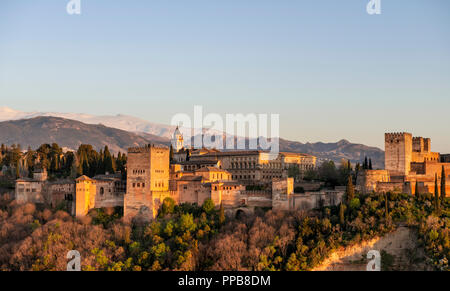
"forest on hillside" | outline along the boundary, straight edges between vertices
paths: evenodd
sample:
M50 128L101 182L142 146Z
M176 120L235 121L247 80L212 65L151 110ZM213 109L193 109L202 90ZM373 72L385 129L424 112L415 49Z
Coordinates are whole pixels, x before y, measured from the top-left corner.
M334 251L343 246L349 246L394 231L399 224L417 229L420 244L426 251L429 265L438 270L449 270L448 259L450 255L450 205L448 197L440 202L437 208L436 199L431 195L422 195L418 197L402 194L374 195L355 195L338 207L323 207L309 214L302 212L280 212L257 210L255 214L237 218L225 217L223 207L216 207L209 199L201 206L186 204L177 205L169 199L165 200L156 219L149 224L126 224L121 220L120 211L106 210L93 210L86 218L78 219L61 210L44 209L32 204L18 205L4 194L0 201L0 270L66 270L68 250L80 251L82 270L139 271L162 270L253 270L290 271L309 270L318 265Z

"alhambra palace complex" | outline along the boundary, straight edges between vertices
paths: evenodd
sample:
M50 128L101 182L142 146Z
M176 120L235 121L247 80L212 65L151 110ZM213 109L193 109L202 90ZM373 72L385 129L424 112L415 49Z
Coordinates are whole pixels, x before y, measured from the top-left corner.
M431 151L431 140L428 138L414 137L409 133L385 133L385 170L366 170L358 176L357 183L363 193L374 192L401 192L410 194L421 193L434 193L435 182L436 178L440 184L442 173L442 169L444 168L448 181L450 170L450 155L442 155ZM449 193L450 187L449 183L446 184L446 193Z
M310 155L295 153L279 153L276 159L269 159L269 153L264 151L220 151L212 149L184 149L183 138L177 127L172 140L173 156L171 162L169 147L149 145L128 150L127 171L126 181L119 174L109 174L92 177L82 176L75 180L48 181L46 171L36 171L32 178L21 178L16 181L15 198L19 203L43 203L54 207L62 202L69 206L69 212L78 217L86 216L90 209L121 206L124 210L124 219L128 221L135 219L146 221L154 219L165 198L170 197L177 203L195 203L201 205L206 199L210 199L217 205L223 205L228 215L235 215L240 212L252 212L257 206L277 210L310 210L320 206L338 205L342 200L345 193L345 187L327 190L305 188L306 192L301 194L294 193L294 178L288 178L288 169L293 166L298 167L300 171L316 168L316 157ZM385 170L366 170L359 172L356 189L364 193L377 192L395 192L416 193L416 184L420 193L434 193L435 176L441 179L442 167L450 174L450 157L431 152L431 139L414 138L408 133L387 133L385 137ZM447 185L447 194L450 190Z

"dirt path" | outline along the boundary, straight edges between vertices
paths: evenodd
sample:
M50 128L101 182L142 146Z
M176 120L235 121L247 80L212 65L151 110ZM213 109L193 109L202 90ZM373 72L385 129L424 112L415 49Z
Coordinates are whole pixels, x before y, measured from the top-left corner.
M383 270L390 270L401 271L412 270L417 271L428 270L432 270L426 263L426 258L423 249L417 246L417 236L414 230L404 226L400 226L397 230L380 238L375 238L369 241L350 247L336 251L326 260L319 266L313 269L316 271L365 271L368 262L367 253L371 250L378 250L382 255L381 265Z

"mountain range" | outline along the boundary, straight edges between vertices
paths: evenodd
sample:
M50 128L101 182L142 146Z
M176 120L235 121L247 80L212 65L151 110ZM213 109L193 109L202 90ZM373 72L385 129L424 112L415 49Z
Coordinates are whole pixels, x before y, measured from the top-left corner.
M28 146L36 148L42 144L56 142L61 146L72 150L77 149L80 144L90 144L98 149L107 145L114 152L125 152L128 147L154 143L169 145L171 136L176 127L154 123L131 116L124 115L106 116L99 116L84 114L68 113L24 112L5 107L0 107L0 143L11 144L21 144L24 148ZM304 143L280 139L280 151L305 153L314 155L323 160L332 160L339 163L341 159L347 159L353 163L362 162L366 156L371 158L374 168L384 168L384 153L381 149L360 144L355 144L343 139L334 143Z

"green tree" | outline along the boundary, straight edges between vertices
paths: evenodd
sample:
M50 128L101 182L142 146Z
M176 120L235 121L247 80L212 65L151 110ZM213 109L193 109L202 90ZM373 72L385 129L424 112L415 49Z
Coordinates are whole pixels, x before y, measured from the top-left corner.
M211 200L213 199L206 199L203 204L202 207L202 209L205 213L210 214L214 211L215 207L215 205L213 201Z
M334 186L339 185L339 176L334 162L332 161L327 161L322 163L322 164L319 168L319 176L320 180L324 182L329 186Z
M291 177L295 179L296 180L298 180L300 176L300 171L298 165L291 165L288 169L288 177Z
M443 203L445 201L446 193L446 177L445 168L446 167L442 166L441 183L441 202Z
M435 176L435 192L434 190L435 198L435 208L436 214L440 215L440 200L439 195L438 178L436 173Z
M196 224L194 223L194 219L192 214L190 213L185 213L187 214L182 214L179 221L179 228L181 232L189 231L190 232L195 230L196 228Z
M114 160L109 150L108 146L105 146L104 153L103 151L104 157L104 165L105 173L107 172L111 174L115 173L115 169Z
M353 198L351 201L350 199L349 206L351 210L355 210L359 209L361 204L360 205L360 200L357 198Z
M344 226L345 222L345 214L346 206L341 201L339 209L339 217L341 226Z
M219 224L222 225L225 223L225 215L224 210L223 203L220 204L219 217Z
M385 216L386 220L388 219L389 215L389 203L388 194L386 193L384 194L385 206Z
M415 187L415 195L416 199L419 199L420 197L419 184L418 180L416 180Z
M166 197L163 201L163 203L161 207L161 215L162 217L168 214L170 214L174 213L175 206L175 202L172 198L168 197Z
M368 159L366 155L363 166L364 171L365 170L367 170L369 168Z
M352 201L354 197L354 187L351 175L349 175L347 181L346 193L346 197L347 203L351 203L349 202Z
M16 179L19 179L20 177L20 161L18 160L16 160L15 169L15 173Z

